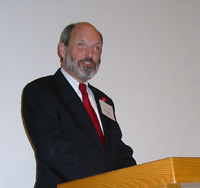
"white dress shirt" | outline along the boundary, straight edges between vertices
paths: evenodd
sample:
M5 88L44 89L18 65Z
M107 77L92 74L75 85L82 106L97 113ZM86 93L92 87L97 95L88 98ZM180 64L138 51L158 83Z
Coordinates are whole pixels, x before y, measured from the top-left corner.
M92 94L92 90L88 87L88 82L83 83L86 85L86 89L88 94L89 100L96 114L100 124L103 134L104 134L102 124L99 113L97 107L96 101L93 92ZM61 67L61 71L64 76L68 81L75 91L81 100L82 102L82 94L80 90L79 89L79 82L78 82L71 76L62 68Z

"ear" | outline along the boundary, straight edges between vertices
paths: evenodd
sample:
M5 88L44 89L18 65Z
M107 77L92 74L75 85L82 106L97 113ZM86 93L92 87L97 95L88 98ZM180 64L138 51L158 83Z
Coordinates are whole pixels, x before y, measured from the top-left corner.
M61 42L59 42L58 47L58 54L61 59L65 59L65 45Z

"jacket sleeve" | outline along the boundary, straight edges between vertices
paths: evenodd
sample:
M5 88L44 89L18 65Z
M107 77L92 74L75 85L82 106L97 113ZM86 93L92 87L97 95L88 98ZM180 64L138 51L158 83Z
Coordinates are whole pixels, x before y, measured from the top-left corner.
M95 169L89 169L81 164L80 160L74 150L72 145L65 140L63 133L59 125L60 120L58 111L55 104L51 100L47 93L42 93L40 88L32 85L27 85L23 91L22 100L22 114L25 125L34 150L35 150L37 161L38 159L38 164L41 163L45 164L52 171L64 182L85 177L98 173L93 170Z
M118 143L118 149L117 147L118 153L118 161L117 159L118 169L119 169L131 166L136 165L136 162L134 158L133 157L133 151L131 147L125 144L122 140L122 134L119 124L118 125L115 113L115 106L112 100L113 99L110 99L110 103L113 108L114 112L115 121L116 121L115 127L116 127L119 129L115 132L118 132L117 136L119 141L115 143Z
M122 140L121 141L119 145L119 158L118 165L119 169L122 168L128 167L131 166L136 165L136 161L135 160L132 156L133 152L131 148L128 145L124 144Z

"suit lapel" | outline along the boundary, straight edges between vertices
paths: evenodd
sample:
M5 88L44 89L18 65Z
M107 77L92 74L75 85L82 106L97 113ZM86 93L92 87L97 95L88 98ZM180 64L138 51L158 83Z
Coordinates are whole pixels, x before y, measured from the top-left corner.
M93 86L92 88L90 84L89 86L93 93L95 97L96 102L98 110L101 120L104 132L104 136L106 145L107 155L110 147L110 141L111 143L110 137L111 139L110 134L111 129L110 126L110 122L111 120L103 114L102 113L102 112L99 100L101 100L102 96L103 97L99 92L95 92L97 91L93 89Z
M67 109L71 111L71 115L76 123L77 126L84 127L85 131L86 129L89 137L90 135L94 141L97 145L99 147L103 149L103 147L100 139L99 138L98 134L92 122L90 117L85 108L82 102L77 94L69 83L63 75L59 69L54 76L55 76L56 81L60 95L62 99L65 104Z

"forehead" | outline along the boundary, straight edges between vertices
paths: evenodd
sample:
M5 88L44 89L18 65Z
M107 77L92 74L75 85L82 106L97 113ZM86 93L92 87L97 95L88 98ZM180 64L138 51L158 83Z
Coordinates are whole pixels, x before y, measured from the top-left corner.
M78 40L84 40L88 42L95 43L100 43L100 44L102 43L100 34L99 33L92 25L84 23L80 24L75 25L71 33L70 41L68 42L72 42L72 43L77 41Z

